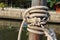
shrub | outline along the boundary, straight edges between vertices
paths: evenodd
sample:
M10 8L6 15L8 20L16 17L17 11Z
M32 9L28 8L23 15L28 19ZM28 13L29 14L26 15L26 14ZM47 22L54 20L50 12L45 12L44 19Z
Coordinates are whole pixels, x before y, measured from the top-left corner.
M3 8L7 5L3 3L0 3L0 7Z

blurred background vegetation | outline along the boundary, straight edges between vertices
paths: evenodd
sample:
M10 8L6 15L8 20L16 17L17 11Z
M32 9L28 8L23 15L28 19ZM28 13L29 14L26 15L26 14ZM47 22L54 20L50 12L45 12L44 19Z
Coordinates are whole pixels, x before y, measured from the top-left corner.
M31 1L33 0L0 0L0 4L1 8L3 4L4 7L9 7L22 8L26 8L31 7ZM54 9L55 4L60 1L60 0L47 0L47 5L50 9Z
M31 0L0 0L0 3L4 3L1 5L5 4L4 5L6 4L7 7L14 7L25 8L30 7L31 3Z

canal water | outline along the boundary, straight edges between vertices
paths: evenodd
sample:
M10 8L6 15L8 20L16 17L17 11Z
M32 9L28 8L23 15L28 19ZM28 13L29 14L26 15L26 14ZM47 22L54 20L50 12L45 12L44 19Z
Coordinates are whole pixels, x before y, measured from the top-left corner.
M19 25L20 23L19 22L16 22L16 24L15 24L16 26L14 26L12 24L14 24L15 22L11 23L10 25L8 24L8 25L4 25L3 27L2 24L0 23L1 25L0 25L0 40L17 40L17 37L18 37L18 30L19 30L19 27L20 25ZM56 24L56 23L47 23L47 28L51 28L54 29L56 33L56 36L58 40L60 40L60 24ZM23 31L21 36L22 36L22 39L21 40L28 40L28 34L25 27L23 28ZM17 23L19 23L18 25ZM3 22L4 23L4 22ZM16 25L17 24L17 25Z

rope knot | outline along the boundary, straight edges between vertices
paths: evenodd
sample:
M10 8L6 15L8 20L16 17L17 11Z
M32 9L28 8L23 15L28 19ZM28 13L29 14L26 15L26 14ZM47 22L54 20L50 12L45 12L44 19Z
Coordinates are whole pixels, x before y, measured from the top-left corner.
M48 20L49 15L48 14L48 7L44 6L34 6L36 7L32 7L26 10L25 13L24 18L28 25L27 31L28 30L30 32L32 32L38 34L43 34L44 32L43 31L44 29L40 26L43 25L44 27L44 23L45 25ZM36 30L36 28L37 28L37 29Z

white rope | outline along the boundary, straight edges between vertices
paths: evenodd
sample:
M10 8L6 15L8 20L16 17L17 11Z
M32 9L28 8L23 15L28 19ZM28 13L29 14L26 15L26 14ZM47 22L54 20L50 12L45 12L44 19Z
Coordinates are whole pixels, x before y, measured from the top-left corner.
M21 36L23 25L25 21L26 20L24 20L21 25L19 31L18 35L18 39L16 40L21 40Z
M45 6L35 6L28 9L24 12L24 15L23 15L23 21L20 28L20 27L19 34L18 34L18 40L21 40L21 32L22 32L22 27L23 27L23 24L24 22L27 22L28 26L27 29L29 32L36 33L36 34L46 34L48 38L50 38L52 40L54 39L49 35L49 31L47 32L46 28L44 26L48 20L49 15L48 15L48 11L47 10L48 10L48 7L45 7ZM47 34L48 34L48 35ZM49 35L49 36L48 35Z
M23 19L25 19L25 17L28 13L29 14L30 11L36 9L42 9L40 8L47 9L48 11L48 7L44 6L36 6L29 8L24 12Z
M27 28L28 31L36 34L44 34L44 32L39 32L41 31L34 30Z
M30 24L28 24L28 28L27 29L29 32L35 33L35 34L46 34L44 33L45 29L43 25L46 24L46 23L48 20L46 19L46 16L47 18L49 17L47 14L48 12L46 10L43 10L43 8L45 9L48 9L44 7L40 7L40 6L39 7L38 6L34 8L32 7L32 8L28 9L29 11L28 12L27 11L24 17L27 17L25 18L27 23L30 23ZM41 16L43 17L42 20L40 18ZM37 26L40 26L40 27L37 27ZM27 22L28 20L29 22ZM30 13L30 14L27 14ZM33 20L35 20L33 21ZM27 16L26 15L27 15ZM29 17L29 18L28 17ZM46 19L46 20L45 19ZM30 21L29 20L30 20ZM40 25L41 25L41 26Z

